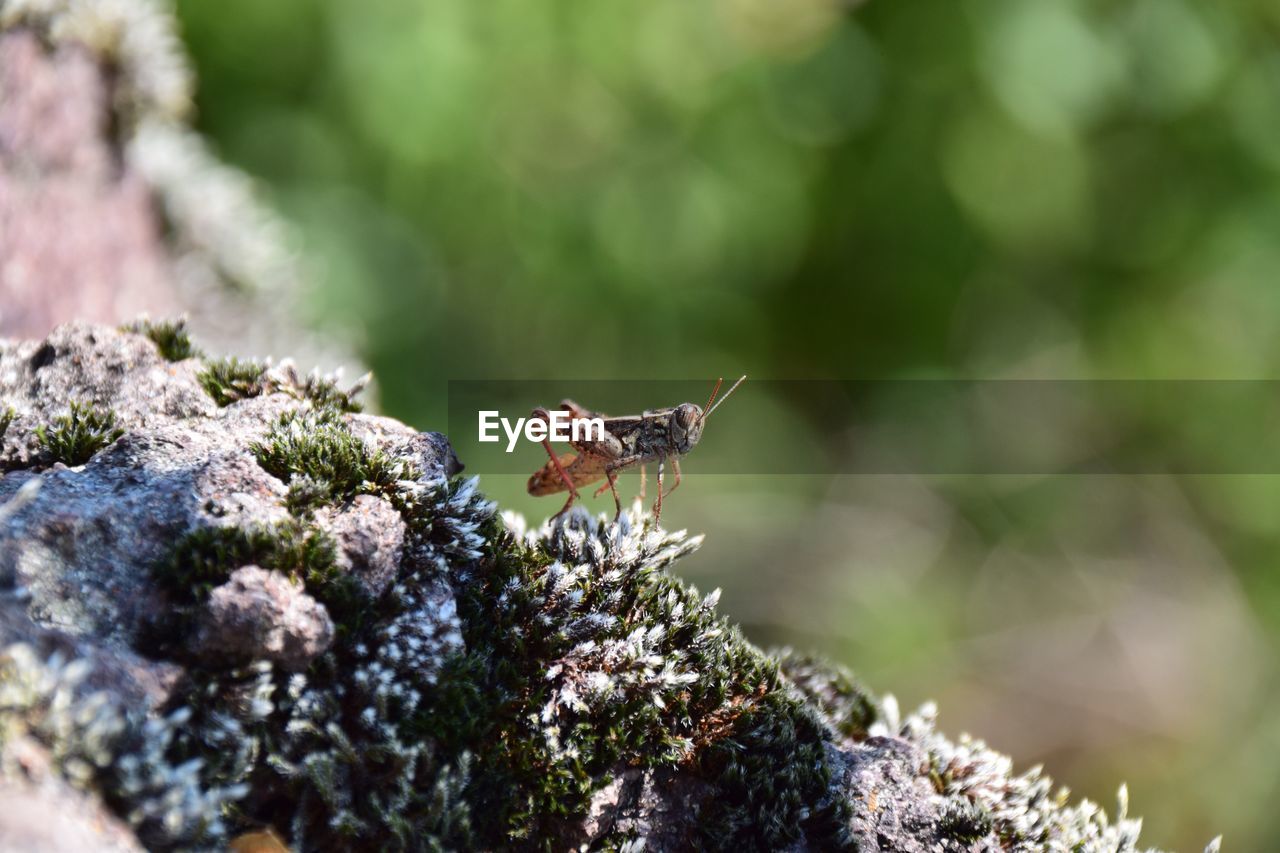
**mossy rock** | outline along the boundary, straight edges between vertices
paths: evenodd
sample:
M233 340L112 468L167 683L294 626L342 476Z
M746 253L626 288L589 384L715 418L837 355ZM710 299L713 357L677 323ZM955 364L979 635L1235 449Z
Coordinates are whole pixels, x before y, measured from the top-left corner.
M614 521L577 509L541 527L497 510L459 469L444 437L357 412L354 395L320 376L309 384L288 367L255 369L252 394L209 388L210 362L195 354L173 362L147 326L132 331L70 325L43 342L0 343L0 392L11 415L2 439L9 470L0 482L0 567L18 595L0 607L1 664L21 690L0 691L0 731L17 731L57 758L60 777L98 800L152 850L223 846L238 834L272 832L295 850L595 849L880 850L1136 850L1139 823L1122 813L1113 820L1087 801L1072 806L1039 772L1013 775L1010 761L973 740L954 742L936 731L932 708L901 718L892 699L876 699L847 671L795 652L759 650L718 611L718 591L704 596L672 572L702 539L665 531L637 505ZM257 609L287 619L296 595L310 620L333 620L322 642L284 663L267 631L230 644L243 654L211 654L197 646L215 600L224 624L235 625L236 595L284 596ZM360 520L397 527L388 578L373 587L356 581L360 553L339 556L325 521L359 503L380 511L347 515L345 548L360 548ZM66 415L58 398L90 401Z

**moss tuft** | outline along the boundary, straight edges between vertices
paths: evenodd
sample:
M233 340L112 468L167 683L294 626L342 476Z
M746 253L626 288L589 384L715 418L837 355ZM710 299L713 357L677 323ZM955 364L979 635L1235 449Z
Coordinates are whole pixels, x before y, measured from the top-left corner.
M184 536L154 570L155 575L180 608L188 608L204 600L213 588L225 582L235 569L251 564L281 572L302 581L307 592L327 607L338 628L349 627L358 620L363 598L358 583L337 566L335 542L325 533L293 519L270 526L201 528ZM181 635L185 613L179 613L172 630Z
M289 361L274 368L257 361L240 361L234 358L210 361L199 375L199 380L206 391L221 408L243 399L271 393L283 393L297 400L310 402L317 410L344 413L360 412L363 408L356 398L368 380L364 377L346 390L339 389L335 378L314 372L304 378Z
M315 374L298 379L289 386L290 392L296 396L309 401L318 408L350 413L358 413L363 411L363 405L355 398L364 384L359 383L351 389L344 391L338 388L337 383L333 379Z
M152 321L148 319L141 319L121 327L122 331L130 332L143 335L153 342L164 359L171 362L176 362L203 355L193 344L186 326L186 318L171 321Z
M350 430L339 413L331 409L290 411L282 415L262 442L256 442L250 447L263 469L298 489L290 491L290 505L303 509L331 501L349 499L358 494L390 494L398 481L417 479L418 473L406 462L393 459L380 450L372 449Z
M790 649L781 649L770 654L778 663L783 674L817 712L836 737L857 741L866 738L871 727L878 719L877 705L871 694L860 685L851 672L844 668L808 655L797 653Z
M108 806L130 824L147 850L220 849L225 846L224 812L247 790L241 786L205 785L199 777L199 762L172 762L168 751L192 713L186 707L144 721L121 707L109 693L91 690L86 681L92 667L84 660L68 662L59 653L41 661L30 646L18 644L0 650L0 733L4 739L27 738L44 746L58 772L74 787L97 792Z
M38 440L45 453L54 461L63 463L69 466L77 466L87 462L100 450L111 444L123 435L124 431L116 426L117 420L114 412L78 402L72 402L68 414L55 418L51 425L37 427L36 432Z
M208 362L198 378L201 385L219 407L224 407L240 400L261 395L266 389L265 376L267 372L267 365L254 361L243 362L235 358L230 358Z
M972 801L962 798L949 800L939 819L939 832L946 839L962 843L972 843L983 839L992 832L994 825L991 815L984 809Z
M443 738L472 744L476 758L470 792L474 810L493 817L481 838L482 846L556 847L567 823L583 817L594 793L623 767L693 767L716 791L703 816L710 830L702 845L746 844L758 848L776 847L809 832L807 808L826 794L823 748L830 736L816 717L803 709L772 663L714 611L718 593L705 597L660 569L697 546L697 541L626 523L615 527L573 512L563 524L536 535L494 525L485 559L474 572L455 578L466 649L485 665L468 672L482 697L462 696L491 710L483 719L461 712L451 720L423 719L424 732L448 728ZM738 755L745 745L755 756Z
M11 406L7 406L0 410L0 439L3 439L6 434L9 427L16 417L16 410Z
M299 474L291 477L285 500L285 504L291 515L297 518L309 518L315 510L331 501L331 487L327 482L315 479L305 474Z
M400 486L427 531L403 564L393 588L369 606L369 619L353 626L305 673L280 673L266 664L219 674L196 672L179 700L197 709L179 745L183 759L203 759L207 785L244 784L251 792L241 801L248 810L235 815L237 829L271 825L288 837L291 849L388 849L436 850L476 849L470 797L473 761L468 750L489 709L477 688L486 662L463 651L457 617L438 568L441 562L473 562L483 543L477 531L493 507L476 494L474 481ZM447 730L459 732L459 737L434 736Z
M192 603L203 599L215 587L224 582L235 569L250 564L262 565L272 561L275 542L270 528L262 527L243 529L231 527L198 528L178 541L168 556L156 569L157 578L178 602Z
M787 692L775 689L739 716L729 733L713 742L698 756L697 769L716 791L699 809L700 848L717 850L748 849L780 849L804 841L819 849L844 849L853 843L847 836L848 806L843 800L830 802L824 810L814 806L829 800L830 777L825 758L826 731L815 715Z

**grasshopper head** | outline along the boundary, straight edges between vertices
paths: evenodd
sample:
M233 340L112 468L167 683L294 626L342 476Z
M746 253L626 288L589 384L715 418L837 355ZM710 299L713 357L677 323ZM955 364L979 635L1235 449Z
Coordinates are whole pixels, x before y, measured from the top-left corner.
M717 403L716 398L723 381L719 379L715 384L705 410L691 403L683 403L675 408L670 418L669 431L672 445L678 454L688 453L700 440L705 421L715 409L728 398L747 377L743 375Z
M703 425L703 410L693 403L683 403L675 408L669 422L669 432L672 445L678 454L688 453L698 442L701 438Z

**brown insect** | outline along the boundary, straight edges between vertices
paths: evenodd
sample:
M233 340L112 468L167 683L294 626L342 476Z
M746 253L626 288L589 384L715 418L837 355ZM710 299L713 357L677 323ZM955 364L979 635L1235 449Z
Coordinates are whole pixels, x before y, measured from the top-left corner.
M653 509L655 521L659 520L662 506L665 462L671 461L676 481L666 495L674 491L682 481L678 458L689 452L700 440L705 422L714 410L728 398L747 377L743 375L717 403L716 398L723 381L718 379L705 408L687 402L677 406L646 411L639 415L610 417L590 411L567 399L561 401L558 410L568 412L571 419L600 418L604 421L604 436L595 439L569 442L575 452L558 455L553 451L549 438L542 441L550 460L528 480L528 490L531 495L539 496L569 491L568 501L553 519L565 513L579 497L577 488L606 479L592 496L598 496L608 488L614 496L616 509L615 520L621 513L621 503L616 486L617 474L638 465L641 473L640 498L644 498L647 462L658 462L658 493ZM544 408L533 409L531 418L550 422L550 413Z

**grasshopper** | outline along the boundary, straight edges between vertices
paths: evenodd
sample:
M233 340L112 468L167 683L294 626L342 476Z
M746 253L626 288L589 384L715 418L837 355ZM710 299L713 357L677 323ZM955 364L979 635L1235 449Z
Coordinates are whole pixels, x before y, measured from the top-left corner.
M620 516L622 507L616 486L618 472L640 465L640 499L644 498L646 463L658 462L658 490L653 510L656 523L661 513L665 462L671 461L675 480L667 496L682 482L678 458L690 452L700 440L705 422L714 410L730 396L747 377L743 375L717 402L716 398L724 378L717 380L705 408L688 402L672 407L644 411L641 415L610 417L590 411L568 399L560 401L559 410L568 412L571 418L602 418L605 427L604 436L598 439L570 442L575 453L556 455L548 438L541 440L550 460L529 478L527 492L537 497L568 490L569 496L564 506L552 519L564 515L579 497L577 488L606 479L592 496L599 496L607 489L612 492L616 507L615 520ZM550 411L536 407L530 417L550 422Z

